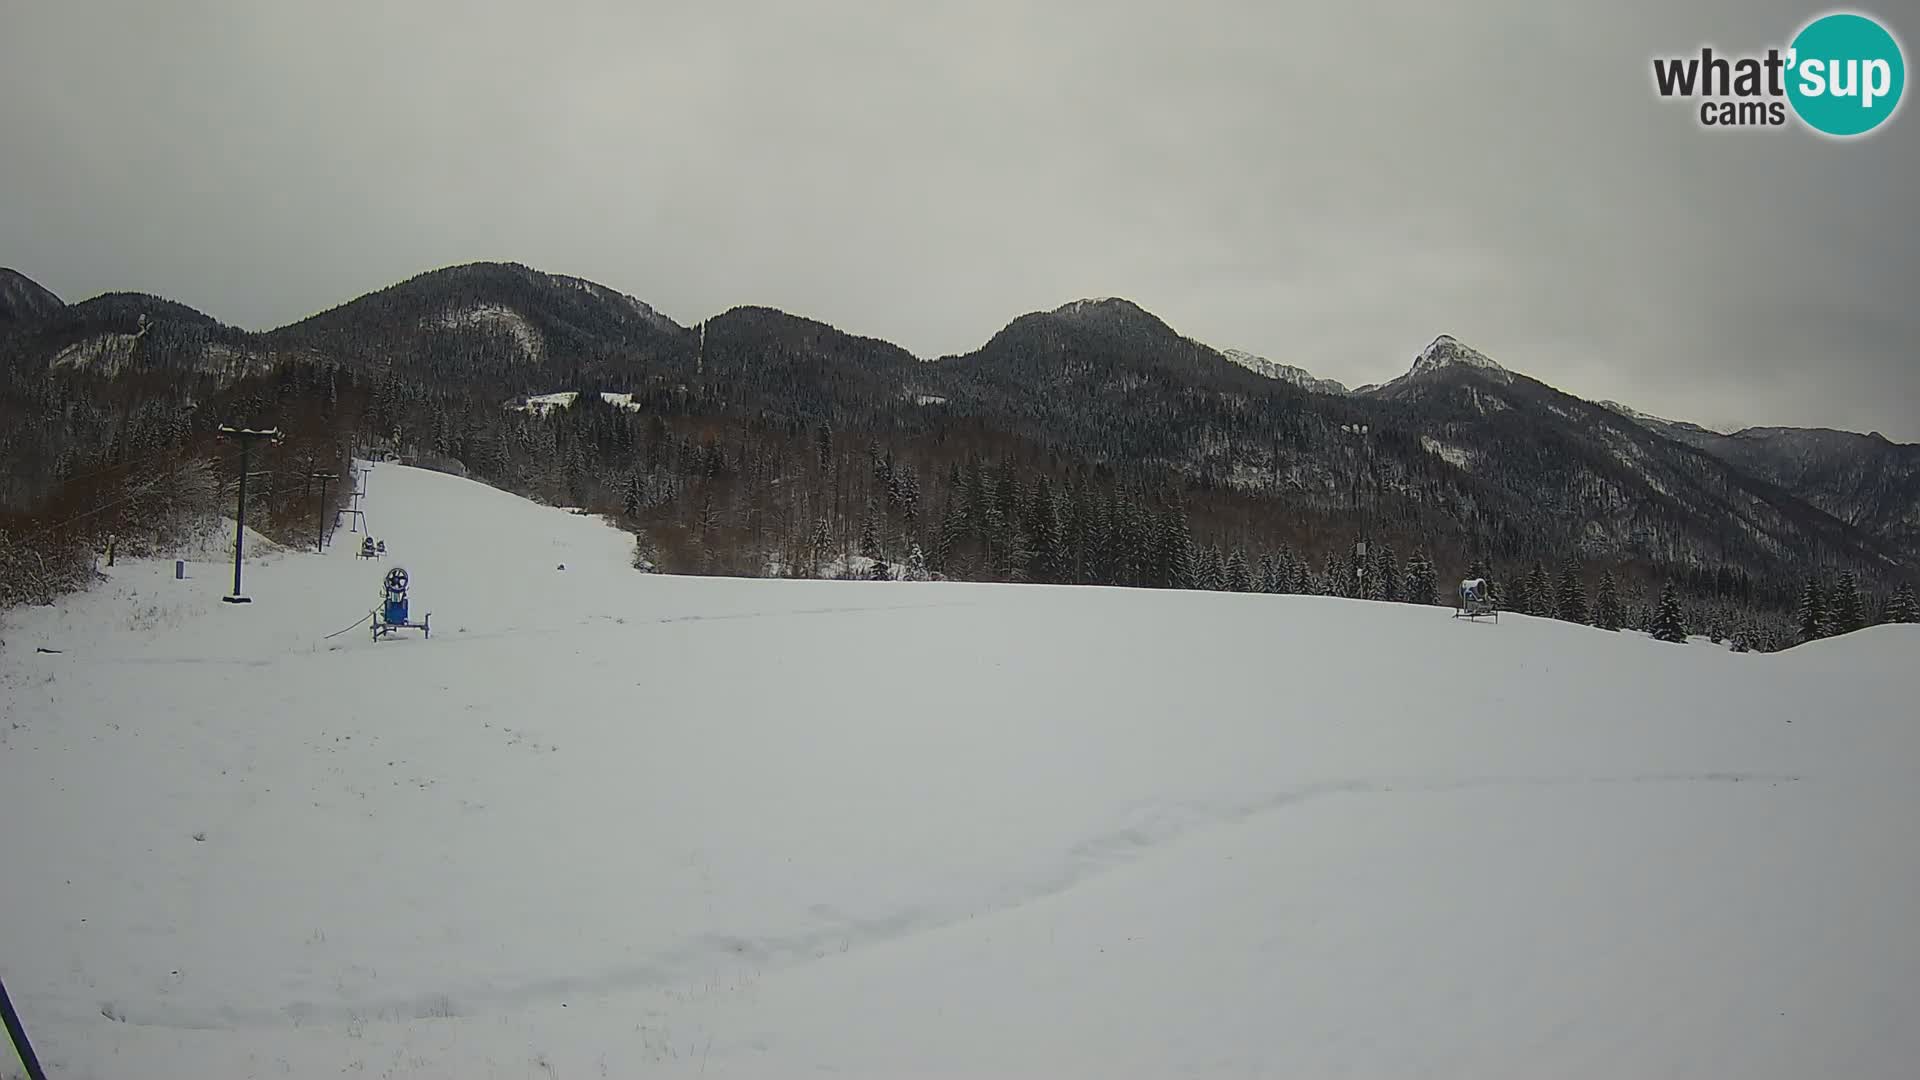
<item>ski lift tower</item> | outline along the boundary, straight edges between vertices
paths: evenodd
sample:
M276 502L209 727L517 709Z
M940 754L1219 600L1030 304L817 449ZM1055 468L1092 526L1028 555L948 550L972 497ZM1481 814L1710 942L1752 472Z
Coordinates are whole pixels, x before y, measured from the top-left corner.
M233 594L222 597L223 602L238 604L250 603L251 599L242 593L242 559L245 524L246 498L250 447L253 443L262 441L279 444L285 436L277 429L256 430L222 425L218 430L218 436L224 441L236 441L240 448L239 477L235 540Z
M1356 439L1360 448L1356 453L1353 475L1350 490L1350 506L1356 520L1357 536L1354 548L1356 583L1363 598L1365 594L1366 561L1368 553L1367 522L1360 503L1360 456L1363 451L1371 463L1372 445L1368 438L1371 426L1357 423L1340 425L1343 433Z

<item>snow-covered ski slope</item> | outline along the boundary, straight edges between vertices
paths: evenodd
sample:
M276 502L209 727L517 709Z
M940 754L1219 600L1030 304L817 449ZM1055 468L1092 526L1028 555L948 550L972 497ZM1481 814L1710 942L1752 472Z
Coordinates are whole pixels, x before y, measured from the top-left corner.
M1919 627L1887 627L1767 657L1515 617L1473 626L1434 609L1311 598L974 585L711 580L640 575L623 533L445 475L380 464L368 477L367 517L391 558L363 563L344 531L328 556L280 552L246 568L251 606L223 606L227 567L134 562L63 607L10 613L0 665L0 971L56 1078L801 1076L1912 1077L1920 1063ZM391 564L411 571L415 616L431 610L434 637L371 642L362 618Z

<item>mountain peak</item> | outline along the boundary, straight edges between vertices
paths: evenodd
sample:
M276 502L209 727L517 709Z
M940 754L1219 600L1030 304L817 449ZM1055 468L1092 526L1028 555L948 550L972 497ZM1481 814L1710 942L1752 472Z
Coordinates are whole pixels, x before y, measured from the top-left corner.
M54 293L25 275L13 269L0 267L0 322L19 321L41 318L61 310L65 305Z
M1451 366L1461 366L1475 368L1509 377L1511 373L1489 357L1447 334L1440 334L1417 356L1408 374L1412 376L1419 376Z
M1118 297L1104 297L1075 300L1053 310L1052 314L1063 317L1098 316L1139 316L1148 314L1134 302Z
M1310 391L1329 394L1344 395L1350 391L1336 380L1319 378L1302 368L1292 365L1275 362L1242 350L1229 348L1220 353L1225 359L1265 377L1286 382Z

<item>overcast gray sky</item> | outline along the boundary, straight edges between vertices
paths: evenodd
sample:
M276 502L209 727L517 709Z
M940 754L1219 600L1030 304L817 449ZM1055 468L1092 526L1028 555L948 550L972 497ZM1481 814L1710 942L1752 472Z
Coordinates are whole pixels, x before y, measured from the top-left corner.
M112 288L158 292L250 329L277 326L437 265L496 258L590 278L639 296L686 324L740 303L770 304L932 356L971 350L1016 315L1089 295L1131 297L1182 332L1356 384L1392 377L1442 331L1569 392L1717 425L1777 423L1847 427L1920 442L1920 114L1909 104L1874 137L1844 144L1800 131L1705 133L1690 106L1652 95L1651 57L1780 45L1818 9L1770 0L1586 5L1579 15L1535 2L1385 3L879 2L333 2L312 4L0 0L0 259L74 301ZM1899 34L1920 36L1920 11L1907 0L1877 11Z

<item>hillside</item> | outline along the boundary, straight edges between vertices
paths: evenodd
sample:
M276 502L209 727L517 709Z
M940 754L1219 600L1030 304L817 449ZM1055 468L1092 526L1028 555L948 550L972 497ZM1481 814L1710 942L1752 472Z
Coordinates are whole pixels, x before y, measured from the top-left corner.
M1416 554L1452 575L1477 564L1497 580L1570 564L1589 591L1610 571L1631 585L1640 612L1668 579L1683 583L1694 625L1767 622L1777 640L1807 579L1852 573L1876 604L1920 573L1916 449L1865 436L1721 436L1568 396L1446 334L1436 338L1397 379L1344 394L1297 369L1208 348L1127 298L1084 299L1017 317L973 352L925 362L887 342L764 306L737 306L687 329L636 298L596 283L505 262L436 269L269 333L249 334L157 297L110 293L17 325L0 343L0 511L34 520L59 500L86 505L64 482L120 465L129 428L165 432L182 448L242 411L271 423L280 415L324 418L336 460L357 445L431 462L529 497L611 512L650 537L659 565L672 571L764 575L837 564L878 543L903 561L917 545L929 569L951 578L1092 584L1213 583L1227 588L1270 561L1295 591L1370 596ZM1364 532L1380 565L1357 566L1351 552ZM522 408L529 397L574 408Z
M52 315L64 306L57 295L19 272L0 266L0 332L10 324L32 321Z
M545 273L516 264L474 263L429 272L354 300L266 335L279 352L317 354L364 369L396 373L422 380L521 393L558 389L553 382L609 377L628 380L659 365L692 356L689 332L638 299L583 279Z
M456 478L384 464L366 477L368 520L391 562L356 561L344 531L327 557L283 551L246 568L250 606L222 605L223 564L123 561L97 590L14 616L0 655L0 814L26 826L0 831L0 903L14 932L4 976L52 1076L80 1078L375 1074L399 1076L1184 1075L1677 1075L1707 1060L1716 1076L1900 1078L1920 1053L1905 1007L1920 990L1910 899L1920 885L1914 757L1915 627L1882 627L1764 657L1519 617L1469 626L1440 609L1307 597L945 584L749 581L636 574L626 534ZM358 626L389 564L405 565L434 633L376 643Z

